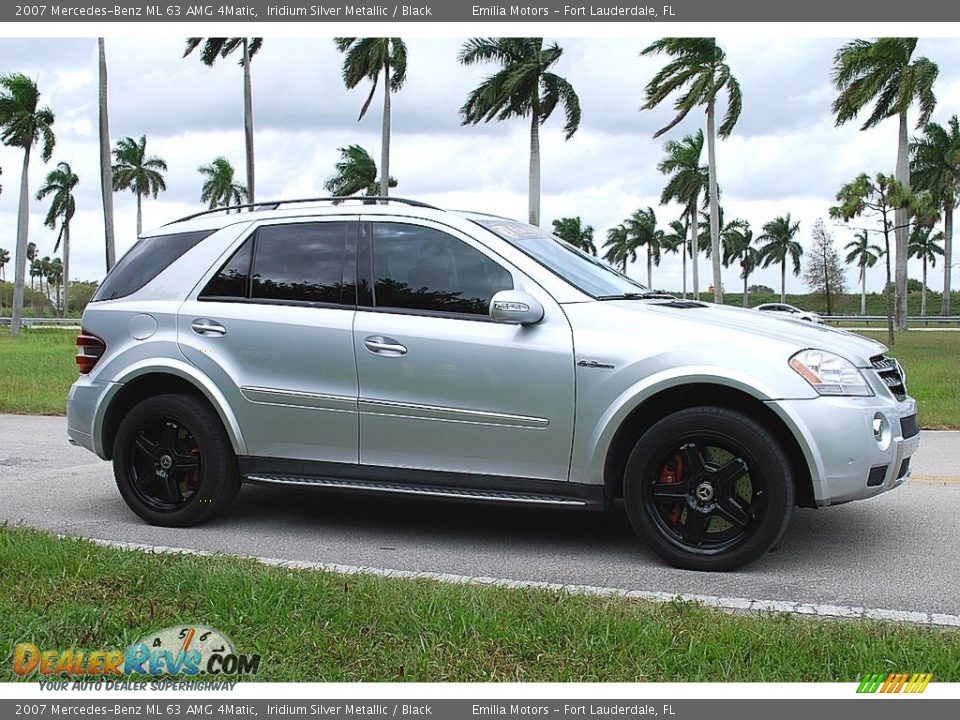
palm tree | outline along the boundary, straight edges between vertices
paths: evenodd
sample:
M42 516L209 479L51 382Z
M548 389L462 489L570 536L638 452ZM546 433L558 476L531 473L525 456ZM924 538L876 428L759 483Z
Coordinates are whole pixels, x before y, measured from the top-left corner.
M933 84L938 74L938 66L924 56L911 61L918 39L889 37L873 41L855 40L841 47L835 55L832 78L839 93L832 106L838 126L856 118L860 111L872 103L872 112L860 129L866 130L893 116L899 117L899 136L896 171L895 176L905 190L910 190L910 173L908 149L908 110L915 100L919 105L918 129L926 124L936 105ZM896 260L895 265L896 290L895 329L907 329L907 269L909 212L906 207L895 211Z
M113 151L113 155L115 163L112 167L113 179L113 187L115 191L130 190L137 196L137 238L142 234L142 198L149 195L156 199L159 192L166 190L165 181L162 173L168 170L166 162L157 156L146 156L146 138L143 134L138 142L131 137L126 137L119 140Z
M603 259L615 267L619 267L622 273L626 275L628 263L636 261L636 249L630 231L626 225L622 223L607 231L607 239L604 244L605 251Z
M246 187L235 182L234 176L235 170L225 157L219 156L212 163L198 167L198 171L205 179L201 192L201 201L208 203L209 209L239 205L248 198ZM238 207L237 212L241 212Z
M744 308L749 307L748 281L750 275L756 267L760 259L760 252L754 245L754 239L753 232L748 223L744 221L736 221L725 228L722 234L722 247L723 253L722 262L725 267L732 265L735 261L739 263L741 270L740 276L743 280L743 293L742 304Z
M692 280L694 295L699 297L698 258L698 248L696 222L700 194L709 184L709 169L705 166L700 165L704 138L702 129L695 134L685 136L680 142L669 140L664 145L665 157L658 163L657 168L660 173L669 176L660 198L661 205L674 201L680 204L684 209L684 221L690 234L687 247L691 255L693 266ZM686 296L686 256L684 256L684 296Z
M859 267L861 288L861 316L866 314L865 290L867 269L874 267L879 258L884 254L884 250L877 245L870 245L869 240L869 233L867 229L862 229L854 235L854 239L843 248L849 251L845 258L847 264L855 264Z
M99 69L99 138L101 185L101 193L104 215L105 249L106 269L108 273L115 264L115 237L113 199L113 179L111 159L108 107L108 82L104 38L100 37L98 41Z
M932 228L921 225L915 225L911 234L909 249L909 256L921 260L923 275L921 294L921 316L926 316L927 282L928 263L935 268L937 256L944 256L944 251L939 243L944 237L942 232L933 232Z
M380 183L376 164L372 157L365 149L358 145L351 145L345 148L339 148L341 159L335 166L336 174L327 180L324 186L334 197L348 197L361 193L369 197L377 196L380 191ZM398 182L395 178L389 177L389 187L396 187Z
M594 228L590 225L583 225L580 216L556 219L552 221L554 234L575 247L594 256L598 255L594 239Z
M6 282L5 273L5 266L9 263L10 259L10 255L8 250L0 248L0 279Z
M661 257L661 241L664 236L664 231L657 229L657 222L654 210L649 207L645 210L639 208L626 220L625 225L629 232L631 246L636 248L645 247L647 263L647 286L652 289L652 269L654 265L659 266Z
M760 248L760 256L762 260L762 267L766 268L775 263L779 263L781 267L781 303L785 303L785 282L787 261L792 259L793 273L797 277L801 272L800 258L803 253L803 248L794 238L799 231L800 221L793 222L790 214L779 216L763 226L764 233L757 238L758 242L767 243Z
M35 242L29 242L27 246L26 257L27 262L30 263L31 268L37 257L37 247ZM36 276L31 275L31 290L35 289L34 288L33 279Z
M61 273L65 295L69 289L70 229L70 223L76 211L76 204L73 192L79 181L78 177L67 162L60 162L55 169L47 175L45 183L38 191L36 200L41 200L49 195L53 195L50 207L44 222L47 227L56 230L59 222L60 228L54 250L56 254L62 240L64 246ZM62 308L62 316L65 317L69 309L66 302Z
M239 48L241 52L240 64L243 68L244 116L244 123L247 179L246 192L249 202L255 202L254 144L253 123L252 92L250 62L261 47L263 39L259 37L247 38L205 38L191 37L187 39L183 57L188 56L203 43L200 55L201 61L210 68L218 58L226 58Z
M337 49L345 55L342 68L342 78L346 87L352 89L365 79L371 80L370 92L359 113L358 122L364 117L374 96L381 73L384 78L383 86L384 91L381 132L381 159L380 196L387 197L389 193L389 169L391 130L391 94L401 89L406 77L407 50L402 38L366 38L340 37L334 39Z
M939 206L943 214L944 222L943 239L944 275L943 296L940 314L947 317L950 313L953 225L953 212L960 202L960 122L955 114L949 121L946 128L934 122L928 122L924 128L922 139L915 139L911 146L913 157L911 172L917 189L927 191Z
M674 253L679 253L682 257L682 297L687 298L687 229L683 222L679 220L674 220L669 225L669 230L665 232L660 242L664 251Z
M43 273L41 260L38 258L31 261L29 269L29 273L31 278L31 290L34 291L34 280L39 278L39 292L42 293L43 289L42 273ZM31 295L31 307L35 307L35 295Z
M26 252L28 240L29 210L29 162L33 146L40 142L40 157L43 162L50 161L56 141L53 130L54 114L49 108L39 106L40 93L36 83L22 72L0 76L0 138L4 145L23 149L23 157L15 255L15 279L11 328L11 334L16 335L19 331L22 314L26 267Z
M60 312L62 318L64 315L63 308L61 304L62 298L61 292L63 288L64 268L63 262L59 257L55 257L50 263L48 274L50 280L54 284L56 296L56 305Z
M555 42L544 48L543 38L472 38L463 45L458 55L459 62L467 66L482 62L496 62L502 67L499 71L486 78L470 94L460 110L463 125L529 116L531 121L528 200L530 225L540 225L540 152L539 129L558 106L562 106L565 113L564 137L568 141L579 127L581 116L579 99L571 84L564 78L548 70L561 58L562 50Z
M646 86L644 109L653 109L674 92L683 89L674 103L675 117L653 136L659 137L680 123L694 107L706 105L710 211L711 215L710 232L713 261L714 300L718 303L722 301L722 289L720 267L720 230L715 147L717 135L722 139L729 137L740 115L742 107L742 94L739 84L726 61L725 51L716 43L715 38L663 38L654 42L642 51L642 56L663 53L672 58ZM727 109L720 127L716 128L716 102L722 90L727 92Z

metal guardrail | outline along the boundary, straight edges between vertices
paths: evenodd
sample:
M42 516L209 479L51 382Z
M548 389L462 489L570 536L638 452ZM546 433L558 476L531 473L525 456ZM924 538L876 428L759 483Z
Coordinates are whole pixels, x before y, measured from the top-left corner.
M76 327L80 327L81 318L67 318L45 317L43 318L21 318L21 326L26 328L45 327L65 327L69 328ZM3 316L0 320L0 327L9 327L11 323L11 318Z
M822 320L826 323L838 324L843 323L862 323L866 325L876 324L885 325L887 320L886 315L822 315ZM43 318L22 318L21 322L23 327L31 328L36 327L80 327L81 318L67 318L45 317ZM909 316L908 323L912 326L929 326L960 325L960 316ZM0 317L0 327L9 327L11 319L7 317Z
M887 321L886 315L822 315L822 320L826 323L861 323L868 325L873 323L886 325ZM960 316L908 316L908 322L909 326L952 325L960 325Z

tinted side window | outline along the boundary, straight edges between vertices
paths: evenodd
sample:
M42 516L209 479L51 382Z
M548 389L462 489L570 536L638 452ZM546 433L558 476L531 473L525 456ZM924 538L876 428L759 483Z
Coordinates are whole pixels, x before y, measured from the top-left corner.
M340 303L341 297L345 246L348 222L314 222L264 226L257 231L252 280L252 299L256 299L321 303Z
M139 240L112 269L98 289L91 301L109 300L129 295L142 288L173 263L177 259L213 232L203 231L153 236Z
M199 298L244 298L248 296L249 274L252 256L253 236L250 236L210 281L200 294Z
M498 291L513 288L512 277L508 271L482 253L450 235L433 229L397 223L374 224L373 246L374 306L442 312L484 315L488 313L491 298Z

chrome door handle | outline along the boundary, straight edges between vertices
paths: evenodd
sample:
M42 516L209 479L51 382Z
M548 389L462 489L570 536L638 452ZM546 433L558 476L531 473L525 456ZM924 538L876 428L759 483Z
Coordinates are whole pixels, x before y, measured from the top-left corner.
M364 344L367 349L372 352L377 354L394 357L404 356L407 352L407 348L395 340L391 338L380 336L372 336L365 339Z
M200 335L211 336L222 336L226 334L226 328L223 326L213 321L205 319L196 319L191 325L191 329L196 333Z

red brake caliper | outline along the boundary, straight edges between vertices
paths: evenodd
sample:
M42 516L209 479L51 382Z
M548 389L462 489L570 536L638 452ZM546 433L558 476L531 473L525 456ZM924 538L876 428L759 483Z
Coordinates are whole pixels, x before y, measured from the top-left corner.
M660 480L660 484L672 484L681 482L683 479L683 460L678 452L672 460L667 462L661 469ZM678 522L682 513L683 508L682 503L678 502L672 510L669 519L672 522Z

